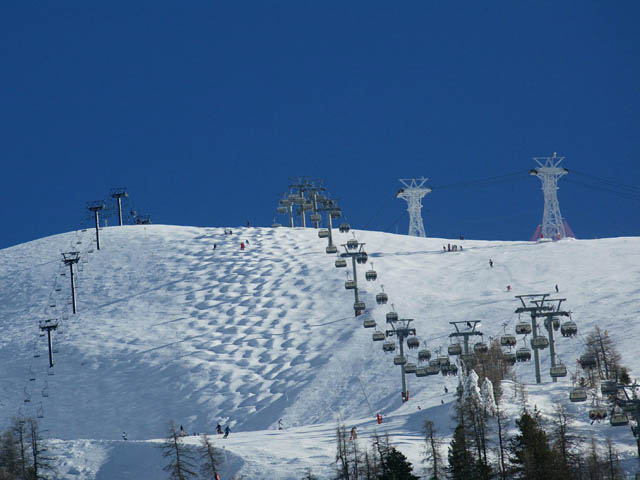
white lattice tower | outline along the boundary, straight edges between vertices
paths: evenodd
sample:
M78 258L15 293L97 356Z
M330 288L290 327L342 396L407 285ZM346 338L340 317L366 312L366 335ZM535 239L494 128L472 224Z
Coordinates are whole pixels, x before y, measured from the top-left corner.
M558 166L565 157L560 157L554 152L553 157L533 157L540 167L530 170L530 174L538 177L542 183L542 189L544 197L544 208L542 224L540 233L543 238L555 239L566 238L566 233L562 216L560 210L557 195L558 188L557 183L559 178L569 173L568 170Z
M409 229L408 234L411 236L426 237L425 229L424 228L421 213L422 206L421 202L423 197L433 190L422 185L429 179L422 177L415 179L398 179L405 186L398 191L396 196L406 201L408 205L408 210L410 218Z

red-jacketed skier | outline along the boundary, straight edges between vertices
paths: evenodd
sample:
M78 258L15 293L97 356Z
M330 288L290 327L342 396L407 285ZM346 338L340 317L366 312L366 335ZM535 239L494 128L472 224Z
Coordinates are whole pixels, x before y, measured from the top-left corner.
M241 251L244 251L245 247L245 243L243 242L241 242L240 247L241 247Z

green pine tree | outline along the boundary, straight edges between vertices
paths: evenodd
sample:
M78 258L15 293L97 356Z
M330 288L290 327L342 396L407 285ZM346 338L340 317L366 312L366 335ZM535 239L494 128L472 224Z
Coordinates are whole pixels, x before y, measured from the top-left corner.
M516 424L520 433L510 441L510 450L511 478L530 480L546 479L551 480L558 478L557 472L555 468L555 456L549 445L549 441L547 435L540 425L537 413L532 416L526 410Z
M413 465L407 460L406 456L399 451L394 447L390 447L386 455L385 461L386 467L386 472L380 477L380 480L419 480L417 476L413 475Z
M448 469L451 480L468 480L475 477L475 460L470 450L466 439L463 425L459 423L454 432L453 438L450 444L448 454L448 461L449 465Z

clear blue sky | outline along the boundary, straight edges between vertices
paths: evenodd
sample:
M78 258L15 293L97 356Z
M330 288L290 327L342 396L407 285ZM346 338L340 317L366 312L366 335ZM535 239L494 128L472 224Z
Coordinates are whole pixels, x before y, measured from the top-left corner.
M340 200L352 226L406 233L408 225L404 202L395 198L399 177L428 176L433 187L526 171L535 165L531 157L559 152L569 170L596 176L598 181L575 173L562 180L559 195L562 212L579 238L640 235L640 166L639 2L473 2L311 2L307 1L171 2L4 1L0 7L0 73L1 247L86 226L85 202L106 197L111 187L126 185L138 210L150 214L154 223L213 226L270 225L278 198L293 174L319 177ZM423 215L428 235L490 239L528 239L541 219L543 202L538 179L524 176L509 182L437 189L424 201ZM613 192L584 187L569 180L610 188Z

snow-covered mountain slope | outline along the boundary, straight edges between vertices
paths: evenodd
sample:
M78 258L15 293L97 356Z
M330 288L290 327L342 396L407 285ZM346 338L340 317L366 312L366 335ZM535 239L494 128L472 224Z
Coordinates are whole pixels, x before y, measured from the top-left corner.
M41 422L49 437L67 441L57 444L70 461L69 478L92 478L85 472L106 472L124 449L118 440L124 430L132 441L163 437L171 418L190 432L213 432L216 424L230 425L234 433L226 448L237 458L234 469L259 475L260 468L288 479L309 465L331 465L331 437L337 415L373 430L375 413L382 412L390 421L382 425L393 434L415 439L408 452L419 462L419 433L424 416L437 415L446 430L456 377L408 377L412 401L401 405L399 371L353 312L353 293L344 289L345 269L334 268L334 257L323 252L326 244L313 229L240 228L225 236L223 228L198 228L149 225L103 228L100 252L93 247L93 230L57 235L0 251L0 297L2 386L0 404L3 425L14 415L42 415ZM365 245L379 280L366 283L362 267L358 278L367 310L382 330L388 306L377 306L374 300L381 283L401 317L413 318L419 336L432 351L448 344L449 321L480 320L487 338L514 329L516 294L553 292L556 283L582 334L598 323L615 339L634 377L640 369L637 320L639 311L640 238L626 238L548 243L460 241L465 250L443 254L442 246L450 240L417 238L358 230L354 236ZM547 351L542 355L543 385L529 387L530 398L543 407L568 398L569 377L552 386L548 376L549 360ZM77 274L78 315L71 315L69 276L59 253L79 249L82 257ZM583 336L558 339L558 355L572 372L583 347ZM56 317L61 325L54 336L55 367L49 372L46 339L39 335L38 321ZM275 429L280 418L288 431L301 435L296 445L308 445L310 453L297 463L284 435L257 431ZM628 428L615 430L603 423L598 434L615 436L617 443L630 451L633 439ZM516 365L518 380L535 384L532 363ZM316 430L327 433L326 448L313 447ZM84 470L73 460L85 450L90 466ZM569 405L575 414L586 418L586 406ZM336 233L341 244L353 235ZM97 439L91 445L78 439Z

